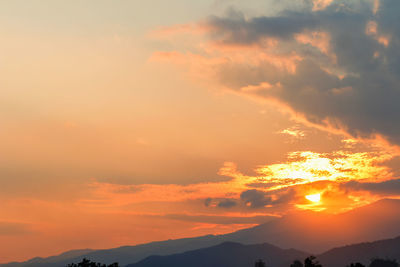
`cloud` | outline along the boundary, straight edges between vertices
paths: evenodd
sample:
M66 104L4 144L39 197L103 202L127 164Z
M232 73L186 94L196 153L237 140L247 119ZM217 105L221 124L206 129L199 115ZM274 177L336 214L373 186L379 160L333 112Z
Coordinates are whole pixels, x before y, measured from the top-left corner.
M236 201L232 199L224 199L220 201L217 205L218 207L223 208L229 208L233 207L237 205Z
M255 189L247 190L241 193L240 198L245 204L247 207L254 208L275 207L281 205L287 205L291 203L291 202L296 199L297 191L291 187L287 187L285 188L276 190L269 192L259 190Z
M332 0L313 0L313 11L323 10L324 9L328 6L334 1Z
M231 208L236 206L237 205L237 201L234 199L230 198L226 198L214 199L209 197L204 200L204 206L207 207L212 207L227 208Z
M265 192L254 189L250 190L248 190L241 193L240 197L242 201L244 201L246 205L252 208L260 208L272 204L272 199L268 196L267 196Z
M230 10L228 17L221 17L213 16L208 19L207 23L211 35L213 39L221 43L230 44L239 44L244 45L257 43L261 41L266 37L271 37L283 39L291 39L293 34L300 32L305 29L315 27L317 22L313 18L312 16L298 16L294 14L292 16L282 17L259 17L250 19L246 19L244 15L241 12Z
M311 209L316 208L320 210L322 206L315 207L305 200L306 195L321 193L324 197L323 207L329 210L338 210L351 208L358 205L369 203L365 192L349 186L347 194L345 187L339 185L352 181L358 181L364 183L373 183L386 181L392 179L393 175L392 170L383 164L387 161L392 159L393 155L384 151L359 152L342 150L329 153L319 153L308 151L301 151L289 153L287 159L283 161L259 166L254 170L254 174L248 175L239 171L234 163L226 162L217 173L228 178L222 181L189 184L185 185L171 184L143 184L133 185L94 181L90 183L86 196L78 201L75 205L97 211L108 210L115 212L130 213L134 211L158 214L171 213L185 209L189 214L202 210L205 214L214 215L220 215L232 212L251 212L256 209L271 213L282 214L293 208ZM371 189L370 195L381 196ZM377 200L374 196L369 200ZM355 145L354 150L358 149Z
M279 133L288 135L292 137L297 139L301 139L305 137L306 135L306 133L298 128L299 127L293 126L295 127L292 127L284 129L281 131Z
M355 181L351 181L342 185L342 188L347 190L358 191L367 191L371 193L377 194L385 196L399 196L400 194L400 179L396 179L394 180L390 180L382 182L371 183Z
M209 207L212 201L212 198L206 198L204 202L204 205L207 207Z
M175 51L168 54L183 64L189 64L193 73L200 73L223 88L238 94L280 105L283 109L297 115L299 120L329 131L344 132L356 138L373 138L377 136L383 136L393 144L400 145L400 125L396 123L400 115L400 77L400 30L397 26L400 22L400 2L396 0L374 1L313 1L309 7L295 10L285 10L272 16L247 17L239 11L232 11L225 16L212 16L202 23L208 39L203 45L194 45L191 53ZM183 57L189 62L184 63Z

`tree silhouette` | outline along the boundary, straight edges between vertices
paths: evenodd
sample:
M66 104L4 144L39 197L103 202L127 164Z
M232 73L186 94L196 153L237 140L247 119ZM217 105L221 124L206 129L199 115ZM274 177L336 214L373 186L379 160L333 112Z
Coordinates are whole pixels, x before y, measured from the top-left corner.
M322 266L317 260L316 262L316 258L315 256L311 256L307 258L304 261L304 267L322 267Z
M255 267L266 267L266 265L264 261L260 259L261 260L256 261L255 263Z
M289 266L292 267L303 267L303 263L301 261L297 260L296 260Z
M72 263L67 265L66 267L119 267L119 265L118 263L114 263L109 265L93 262L85 258L83 258L82 261L76 264L77 263Z
M366 267L364 265L358 262L356 263L352 263L346 267Z
M387 260L381 259L375 259L373 260L372 260L369 266L370 267L399 267L399 265L396 260L391 260L385 259Z

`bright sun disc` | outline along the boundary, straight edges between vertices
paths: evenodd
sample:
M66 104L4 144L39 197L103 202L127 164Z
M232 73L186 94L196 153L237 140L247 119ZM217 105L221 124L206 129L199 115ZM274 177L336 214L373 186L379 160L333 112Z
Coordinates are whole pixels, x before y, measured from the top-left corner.
M305 196L305 198L311 201L312 202L320 202L321 196L321 194L317 193L319 194L314 194Z

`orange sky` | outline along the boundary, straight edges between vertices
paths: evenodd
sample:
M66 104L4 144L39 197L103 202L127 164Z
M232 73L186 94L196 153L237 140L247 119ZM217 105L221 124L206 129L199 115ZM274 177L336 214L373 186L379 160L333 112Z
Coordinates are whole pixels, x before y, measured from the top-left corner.
M229 31L230 24L249 23L253 17L277 16L289 6L285 1L203 1L174 0L170 1L117 1L11 0L0 2L0 114L0 262L23 260L36 256L50 256L70 249L89 248L106 248L166 239L229 232L267 221L296 209L307 209L337 213L387 197L398 197L397 193L381 189L388 183L397 181L396 163L399 152L396 136L383 126L365 130L364 124L350 123L333 109L325 112L323 104L317 113L286 94L287 77L301 76L295 83L301 83L302 64L308 60L315 60L325 75L334 76L338 84L354 74L341 65L343 61L335 46L336 32L322 29L305 29L294 34L292 39L273 35L249 41L255 33L244 27L239 37ZM371 15L359 33L380 48L370 57L378 59L390 48L396 36L381 28L378 19L380 1L368 1ZM329 97L352 96L355 86L329 87ZM307 8L316 14L330 8L336 1L314 1ZM311 85L303 94L320 95ZM297 2L289 8L301 8ZM224 17L233 19L222 23ZM310 78L304 72L304 81Z

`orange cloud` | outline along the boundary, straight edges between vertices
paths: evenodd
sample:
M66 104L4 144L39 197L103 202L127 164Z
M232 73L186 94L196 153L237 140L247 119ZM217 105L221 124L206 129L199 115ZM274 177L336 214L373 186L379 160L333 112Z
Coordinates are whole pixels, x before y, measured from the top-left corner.
M275 107L283 113L289 115L292 120L306 126L337 135L343 136L347 139L352 139L364 142L368 144L375 143L380 146L385 146L385 149L397 150L396 154L399 154L400 150L398 146L389 143L384 136L376 133L367 136L359 132L350 134L349 127L340 120L333 117L327 117L317 122L310 120L308 116L304 113L296 110L289 104L277 96L284 88L280 82L272 83L266 81L262 81L257 84L250 84L246 83L238 88L233 88L237 84L233 85L220 83L217 79L221 79L221 71L229 69L236 65L244 65L248 68L253 70L267 68L265 72L269 72L273 75L279 77L282 73L295 74L298 64L304 59L294 51L288 54L281 53L278 51L273 52L276 47L263 49L263 47L257 46L243 46L215 45L206 42L203 46L205 50L201 53L197 54L189 52L183 53L177 51L163 52L155 52L150 59L151 62L162 62L171 63L178 66L197 82L203 83L208 86L212 84L221 90L250 98L255 101L262 103L267 103ZM336 61L336 57L331 51L329 34L321 32L312 32L312 33L296 35L297 42L312 45L331 58L333 63ZM366 29L367 34L380 37L378 41L386 46L389 45L389 38L377 35L377 27L375 22L370 22ZM343 96L350 95L354 92L354 88L349 86L332 88L328 91L335 96ZM333 74L329 68L323 71L329 74ZM237 70L237 74L239 82L241 73ZM338 78L343 79L343 74Z
M294 126L296 127L291 127L283 130L279 132L279 133L288 135L298 139L304 138L306 136L305 132L301 130L298 127Z
M369 21L366 26L366 28L365 33L370 36L371 36L381 44L385 46L386 47L388 47L391 38L387 35L383 35L378 33L378 25L376 21Z
M309 203L302 203L302 199L307 195L318 193L322 195L324 209L330 209L327 200L327 194L344 194L339 188L339 184L351 181L378 182L389 180L393 177L391 169L381 164L393 158L393 156L384 152L362 152L338 151L331 153L319 153L308 151L289 153L287 161L260 166L255 169L256 175L246 175L238 171L235 164L227 162L219 171L219 175L230 177L228 181L223 181L182 185L171 184L167 185L148 184L138 185L123 185L95 182L90 184L91 192L88 197L77 202L79 206L103 209L108 208L124 210L131 205L138 205L142 203L170 203L171 211L178 203L197 202L206 199L217 200L218 202L211 205L212 201L206 206L217 208L219 200L230 199L239 201L243 192L256 189L263 194L268 194L272 205L279 202L287 205L296 205L300 208L307 208ZM348 200L340 209L349 209L355 204ZM236 212L243 210L244 206L233 206ZM291 190L295 194L287 195L287 190ZM268 204L269 199L260 203ZM339 209L340 205L336 205L335 210ZM287 200L283 203L282 196ZM357 205L365 202L358 201ZM147 206L147 212L149 212L149 206Z
M334 0L313 0L313 9L311 10L316 11L322 10L329 6L333 1Z
M140 193L145 200L145 191L152 190L151 195L163 190L175 192L171 195L179 194L179 199L164 197L167 192L160 192L160 200L181 201L185 199L195 200L207 197L215 199L211 207L217 207L220 198L240 198L242 192L256 189L262 192L251 193L260 197L262 206L270 208L280 199L282 192L290 190L294 192L289 204L302 208L328 209L338 211L367 203L376 197L373 193L345 192L339 185L351 181L380 182L392 179L394 174L384 163L400 154L399 147L391 144L372 126L361 125L355 126L353 122L364 122L366 107L362 105L355 107L349 104L365 85L359 75L357 62L350 60L348 50L340 51L337 43L343 43L350 48L356 47L355 42L369 39L368 48L360 52L369 52L384 49L376 45L376 41L386 47L390 45L390 35L384 35L376 21L364 21L357 26L354 40L343 31L343 22L318 17L319 13L314 14L316 21L310 20L307 13L294 18L286 16L249 18L236 14L222 18L214 17L201 31L193 29L196 42L183 50L153 53L152 62L169 62L179 66L192 77L197 77L199 81L226 91L272 105L283 113L288 114L293 121L343 137L345 150L328 153L318 153L310 151L302 151L289 154L287 161L257 167L255 176L249 176L239 172L229 163L219 173L232 178L230 181L182 186L171 185L165 186L147 185L130 197L139 199ZM312 10L317 11L327 8L334 0L314 0ZM321 203L309 203L305 196L311 194L321 194ZM177 27L177 31L190 36L190 27ZM294 136L301 136L300 133L288 128L282 132ZM373 13L378 12L380 2L374 1ZM369 147L366 153L359 149L360 144ZM341 13L341 9L330 9L325 12ZM372 129L363 132L359 129ZM365 34L372 37L365 39ZM353 116L353 111L360 113ZM342 198L335 202L336 197Z
M374 21L369 21L366 26L366 34L369 35L374 35L378 33L377 28L377 23Z
M380 0L374 0L373 5L373 12L375 16L379 10L380 6Z
M290 115L291 119L310 127L351 138L355 137L348 133L347 127L340 121L334 118L326 118L319 122L312 122L304 113L296 111L294 108L277 97L274 97L274 91L278 92L281 87L281 83L272 84L263 80L258 84L247 84L241 87L236 91L232 91L232 88L218 82L221 69L228 69L232 65L245 65L252 69L262 68L265 64L271 67L270 74L278 76L282 73L295 74L298 64L303 60L302 56L293 51L288 52L279 48L280 42L275 38L266 37L261 40L264 40L252 45L245 45L225 43L217 40L207 41L203 39L201 44L195 46L200 49L197 53L172 51L164 52L160 51L153 53L149 61L152 62L166 62L179 66L192 78L201 83L209 85L211 82L215 87L248 97L260 102L267 102L275 106L282 112ZM336 55L332 52L330 35L326 32L320 31L305 31L294 36L297 42L304 44L308 44L316 48L331 59L332 63L336 62ZM349 93L353 90L350 86L341 88L334 88L331 90L332 94L337 95ZM182 31L178 30L177 31L185 34L189 34L192 27L184 26ZM206 38L207 31L213 31L209 27L203 27L201 32ZM325 68L327 73L336 73L336 70ZM369 27L371 32L375 30L372 23ZM178 25L175 29L180 29L182 25ZM365 137L358 137L358 139L365 139ZM194 30L197 34L200 31ZM238 76L242 75L238 72Z
M279 44L277 38L264 38L261 42L248 46L224 43L217 40L210 41L202 40L203 43L196 45L201 50L197 53L173 51L158 51L153 53L148 62L171 63L179 67L197 82L203 83L207 85L212 84L216 87L222 90L248 97L260 102L267 102L277 107L281 112L289 115L294 121L299 122L307 126L330 132L336 134L349 136L344 125L337 121L327 118L321 123L314 123L307 119L305 115L300 112L295 111L292 107L278 98L274 97L270 94L262 94L263 90L273 92L281 87L280 83L273 84L263 81L258 84L246 85L242 87L237 91L232 91L232 88L218 82L221 69L225 68L229 69L230 66L236 64L243 64L252 69L260 68L260 66L270 66L271 72L279 76L281 72L295 75L297 66L304 58L294 51L288 52L278 50ZM298 42L311 45L330 57L333 62L337 60L335 56L331 51L330 44L330 36L324 32L307 32L296 36ZM340 87L334 93L343 91Z
M333 63L336 63L337 59L335 54L331 51L331 44L330 46L331 39L330 35L326 32L315 31L313 32L305 32L298 34L295 35L295 39L300 43L304 44L308 44L316 48L322 53L330 57Z

